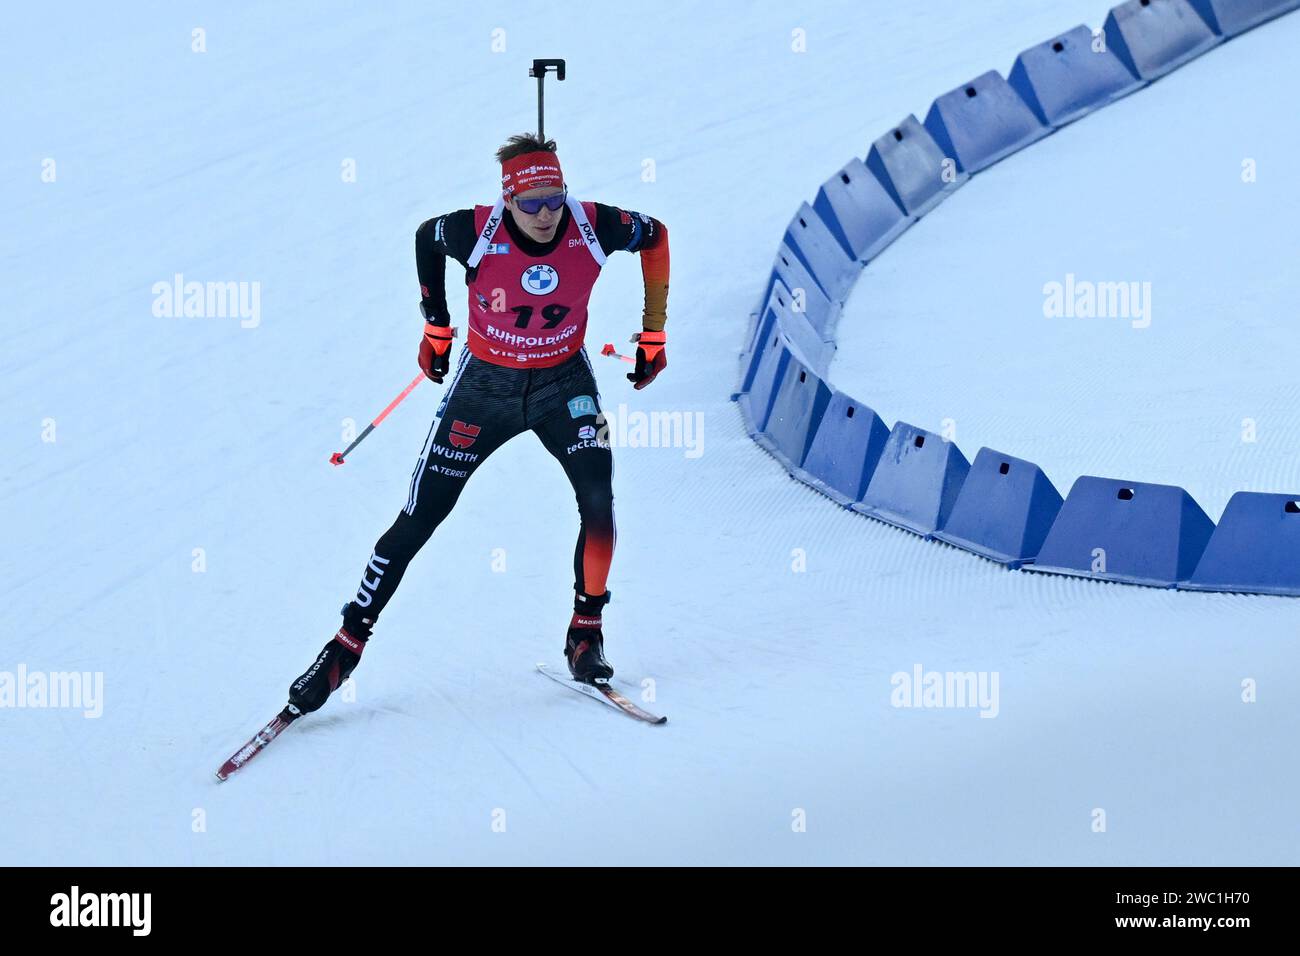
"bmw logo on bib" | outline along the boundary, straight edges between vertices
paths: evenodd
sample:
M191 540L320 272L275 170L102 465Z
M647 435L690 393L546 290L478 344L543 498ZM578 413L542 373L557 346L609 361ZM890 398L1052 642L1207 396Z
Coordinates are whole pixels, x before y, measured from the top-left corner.
M542 263L531 266L522 273L521 280L521 286L527 292L534 295L545 295L554 292L558 285L559 278L558 273L552 266Z

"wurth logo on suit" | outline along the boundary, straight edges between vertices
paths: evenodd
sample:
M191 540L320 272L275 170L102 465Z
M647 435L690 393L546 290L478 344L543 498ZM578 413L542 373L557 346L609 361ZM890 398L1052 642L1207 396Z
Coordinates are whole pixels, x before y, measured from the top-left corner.
M465 449L472 445L481 431L481 426L468 424L459 420L454 420L449 433L449 442L458 449Z
M430 454L439 456L452 461L474 463L479 460L480 455L475 452L468 452L446 447L433 441L430 445ZM454 442L459 438L453 434L449 439Z

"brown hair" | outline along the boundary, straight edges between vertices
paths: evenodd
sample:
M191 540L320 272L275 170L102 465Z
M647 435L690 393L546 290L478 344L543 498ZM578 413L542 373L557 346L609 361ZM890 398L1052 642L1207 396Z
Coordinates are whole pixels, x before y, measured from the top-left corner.
M495 155L498 163L504 163L508 160L529 152L540 151L553 153L557 152L555 140L542 141L536 134L526 133L511 136L506 143L497 150Z

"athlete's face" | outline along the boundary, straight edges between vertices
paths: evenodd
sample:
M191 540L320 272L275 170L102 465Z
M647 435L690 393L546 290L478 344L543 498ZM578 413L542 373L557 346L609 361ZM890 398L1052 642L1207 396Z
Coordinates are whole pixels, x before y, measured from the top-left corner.
M562 215L564 206L554 211L543 205L536 214L528 214L519 209L515 200L519 198L529 199L553 196L563 193L563 189L555 187L541 187L521 192L509 199L507 204L511 210L515 222L527 236L535 241L544 243L550 241L554 237Z

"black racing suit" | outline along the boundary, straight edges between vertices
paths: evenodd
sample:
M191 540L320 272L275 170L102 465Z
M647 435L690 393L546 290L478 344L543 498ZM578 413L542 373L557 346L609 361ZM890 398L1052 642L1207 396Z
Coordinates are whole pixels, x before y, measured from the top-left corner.
M581 523L574 557L574 589L582 595L603 595L616 535L613 511L612 456L600 414L599 393L585 348L557 366L520 368L495 364L471 354L467 345L462 350L413 473L404 509L376 544L355 598L345 609L345 625L366 635L392 596L411 560L454 506L467 480L493 451L523 431L532 430L561 465L575 490ZM465 265L477 239L472 210L462 210L425 222L417 232L417 264L422 290L422 310L427 319L441 325L450 321L444 290L445 262L449 256ZM651 249L664 231L659 221L597 203L596 234L605 253ZM502 224L510 240L533 256L547 255L565 235L569 212L567 207L551 244L536 243L520 231L507 210Z
M495 365L475 356L464 346L411 478L406 505L388 531L378 540L354 603L372 623L393 594L407 566L455 504L467 480L493 451L520 433L531 429L565 470L577 497L581 525L574 557L575 589L590 594L602 594L615 539L612 486L612 455L601 424L598 390L584 349L557 366L523 369Z

